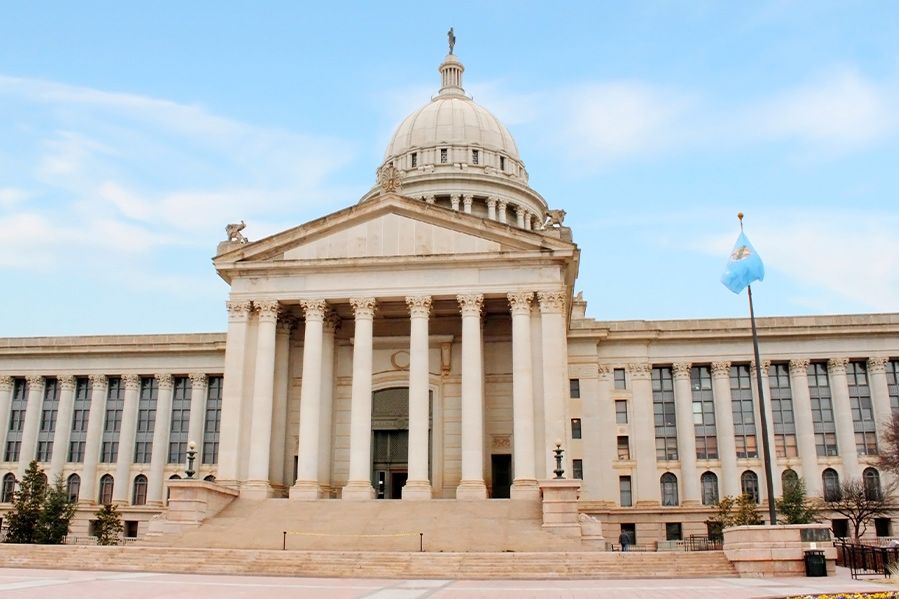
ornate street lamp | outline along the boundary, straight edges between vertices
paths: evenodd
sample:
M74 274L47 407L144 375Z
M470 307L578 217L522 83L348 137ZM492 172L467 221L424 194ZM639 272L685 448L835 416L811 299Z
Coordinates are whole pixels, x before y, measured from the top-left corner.
M185 472L187 479L194 479L196 473L194 469L194 464L196 457L197 452L196 447L196 443L192 440L188 442L187 459L187 468Z
M556 467L554 471L555 479L563 479L564 470L562 466L562 462L564 450L561 447L561 440L557 440L555 444L555 448L553 451L556 463Z

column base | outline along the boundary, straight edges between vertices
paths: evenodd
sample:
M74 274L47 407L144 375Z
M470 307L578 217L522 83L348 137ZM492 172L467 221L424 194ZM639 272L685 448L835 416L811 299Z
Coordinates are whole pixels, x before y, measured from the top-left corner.
M375 498L375 493L369 481L349 481L343 488L341 498L345 500L371 500Z
M701 504L700 500L694 499L686 499L681 502L681 506L686 507L691 507L700 506Z
M462 480L456 490L456 500L481 500L487 498L487 492L485 484L483 480Z
M166 504L161 500L148 500L146 504L149 507L162 507Z
M517 479L514 480L510 490L510 498L514 500L540 500L540 490L536 479Z
M289 499L294 500L317 500L322 498L322 491L320 485L315 481L297 481L293 486L289 488L288 495Z
M271 484L267 481L247 481L239 488L240 497L247 499L265 499L273 497L274 493Z
M401 496L403 500L428 500L432 499L432 491L429 481L407 481L403 487Z

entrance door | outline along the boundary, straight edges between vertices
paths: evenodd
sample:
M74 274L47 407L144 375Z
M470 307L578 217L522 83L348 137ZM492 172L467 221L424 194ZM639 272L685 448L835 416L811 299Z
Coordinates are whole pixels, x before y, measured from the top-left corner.
M510 454L491 454L492 476L492 498L509 498L512 481L512 463Z

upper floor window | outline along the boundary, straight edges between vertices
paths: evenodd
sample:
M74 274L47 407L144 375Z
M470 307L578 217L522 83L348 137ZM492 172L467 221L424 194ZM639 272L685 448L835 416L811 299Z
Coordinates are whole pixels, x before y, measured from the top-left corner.
M626 372L624 368L614 368L613 371L614 388L617 390L622 390L626 389Z
M479 163L479 151L475 149L476 150L472 150L472 164L474 165L478 165Z
M571 398L580 398L580 383L579 379L569 379L570 395Z
M677 477L672 473L669 472L662 475L660 480L662 503L663 506L676 506L679 502L678 498Z
M445 148L441 148L440 151L440 163L445 165L448 161L448 150Z
M627 400L615 400L616 422L618 424L628 424L628 419Z
M760 501L758 476L754 471L748 470L741 475L741 485L742 493L749 496L757 505Z
M500 157L500 170L503 171L505 170L505 157L501 156Z
M417 167L417 153L413 152L411 155L411 167L413 168Z
M571 418L571 433L572 439L582 439L582 427L580 418Z

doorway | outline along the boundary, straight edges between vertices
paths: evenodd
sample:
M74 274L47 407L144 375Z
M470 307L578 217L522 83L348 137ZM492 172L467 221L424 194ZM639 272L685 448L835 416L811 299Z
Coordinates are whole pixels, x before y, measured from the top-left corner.
M498 499L502 498L506 499L510 497L510 490L512 482L512 463L510 454L491 454L492 489L491 497Z
M408 478L409 433L408 429L409 409L409 391L407 387L393 387L375 391L372 395L372 484L378 499L401 499L402 489ZM431 406L429 405L429 432L428 436L429 472L430 478L430 456L431 452L430 425ZM432 405L432 396L429 392L429 404Z

